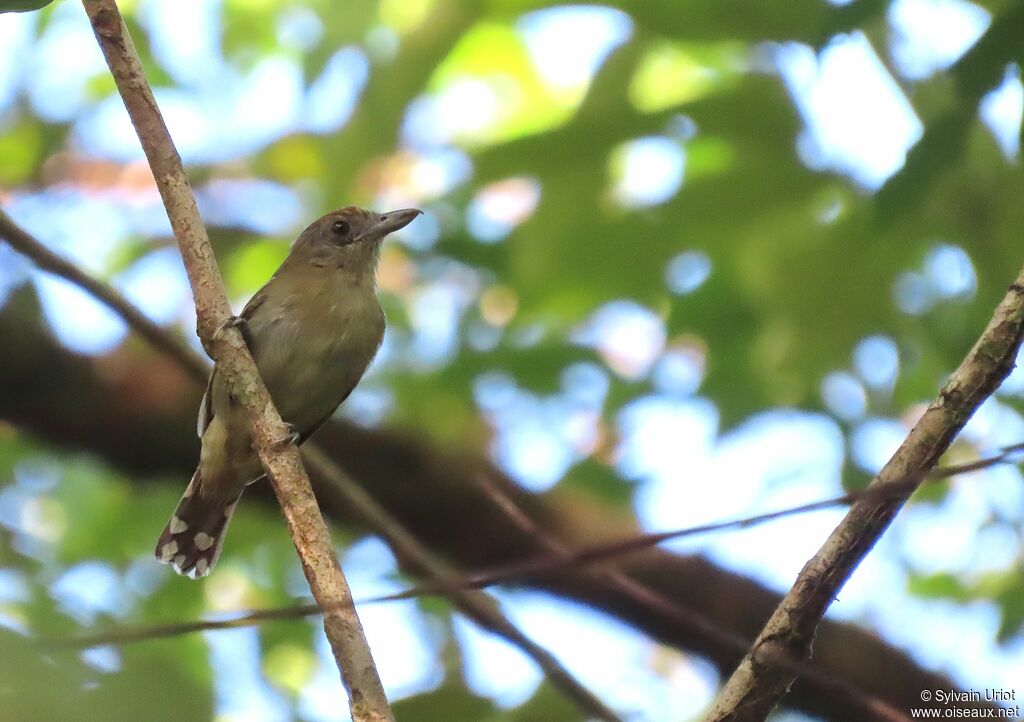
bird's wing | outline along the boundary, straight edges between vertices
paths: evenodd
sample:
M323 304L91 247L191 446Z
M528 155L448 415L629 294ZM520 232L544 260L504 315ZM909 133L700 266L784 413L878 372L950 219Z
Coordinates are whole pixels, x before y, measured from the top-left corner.
M197 423L197 430L198 436L202 439L206 429L212 419L213 415L212 401L210 399L212 395L213 386L217 371L215 366L209 377L208 383L200 404Z
M343 396L335 407L307 429L298 429L300 435L298 443L300 445L310 438L327 420L331 418L337 409L348 398L355 386L354 384Z
M200 404L197 423L197 432L201 439L214 415L211 398L217 373L216 364L210 375L206 389ZM248 322L256 311L266 300L265 286L251 297L242 310L240 317ZM252 339L248 326L244 323L238 327L251 353L253 349Z
M216 365L210 376L207 387L202 399L199 410L197 430L201 439L214 414L211 398L217 374ZM311 436L332 416L337 409L348 397L355 388L355 383L351 388L342 396L337 405L307 429L298 429L300 434L299 445L303 443Z
M277 275L275 274L268 283L259 289L248 301L240 314L240 318L247 322L252 320L260 307L263 305L267 298L267 288ZM251 335L251 331L247 323L242 323L238 327L251 353L255 351L253 347L253 339Z

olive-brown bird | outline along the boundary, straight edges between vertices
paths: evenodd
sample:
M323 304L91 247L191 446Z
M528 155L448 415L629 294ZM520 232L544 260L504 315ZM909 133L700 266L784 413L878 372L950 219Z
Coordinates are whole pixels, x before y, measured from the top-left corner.
M382 241L387 235L407 225L422 212L411 208L380 214L353 206L327 213L304 230L277 272L247 303L237 321L281 418L292 427L300 443L309 437L351 393L378 350L383 337L386 320L376 296L376 271ZM218 558L231 515L244 488L265 474L253 447L246 413L230 395L215 365L199 409L198 432L202 442L199 464L178 506L158 540L155 553L158 561L169 564L180 574L196 578L206 576Z

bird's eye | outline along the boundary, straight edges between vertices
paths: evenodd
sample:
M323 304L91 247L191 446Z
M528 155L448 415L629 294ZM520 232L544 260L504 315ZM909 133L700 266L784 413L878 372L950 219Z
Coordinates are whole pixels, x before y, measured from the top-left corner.
M333 222L332 228L332 232L339 237L347 236L350 230L350 225L347 221L341 220Z

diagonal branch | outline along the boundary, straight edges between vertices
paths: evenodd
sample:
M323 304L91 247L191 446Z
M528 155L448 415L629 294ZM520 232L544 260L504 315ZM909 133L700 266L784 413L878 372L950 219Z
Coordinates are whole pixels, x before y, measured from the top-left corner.
M371 722L393 720L373 659L327 529L295 445L276 443L290 434L272 402L239 330L224 327L232 314L207 234L178 154L142 70L141 63L114 0L82 0L90 22L144 150L174 232L195 299L198 335L222 372L232 397L245 409L251 425L254 447L274 488L314 598L322 608L324 628L349 695L349 706L354 720Z
M806 564L794 584L761 631L745 658L726 683L708 719L717 721L763 721L787 691L794 679L793 672L770 663L775 655L807 658L817 626L839 590L884 532L912 493L916 490L974 412L990 396L1013 369L1024 331L1024 268L996 309L985 331L869 488L878 492L857 501L818 552Z
M674 602L615 567L603 567L597 571L612 585L631 598L664 614L700 628L709 636L741 652L747 648L749 640L719 626L704 616ZM864 711L874 718L888 722L909 722L910 718L886 702L848 682L833 676L807 661L780 657L772 660L797 675L810 679L831 692L842 703ZM538 538L553 556L571 560L573 553L570 548L538 525L506 494L496 485L481 478L481 486L490 499L520 528Z
M0 237L4 238L10 246L32 260L37 267L63 278L80 287L123 318L126 323L156 348L167 354L201 382L205 383L209 370L209 365L198 353L154 322L114 288L88 274L66 259L53 252L21 227L4 211L0 208Z
M745 529L792 516L860 502L873 501L878 502L896 497L907 485L916 484L916 478L907 478L893 481L884 487L874 486L825 499L749 516L659 532L636 534L620 539L570 548L559 543L557 553L553 553L552 540L535 533L549 553L503 566L480 570L443 583L433 583L363 600L363 603L394 601L450 592L454 589L480 589L495 585L520 583L541 577L606 562L657 546L667 541L719 532ZM1024 442L1001 448L994 456L932 470L925 477L926 481L933 482L1011 462L1012 458L1024 451ZM533 529L538 526L520 510L514 515L508 506L511 502L503 492L492 485L484 489L491 498L498 494L506 499L499 502L506 515L522 528L527 521ZM607 577L614 578L609 571Z

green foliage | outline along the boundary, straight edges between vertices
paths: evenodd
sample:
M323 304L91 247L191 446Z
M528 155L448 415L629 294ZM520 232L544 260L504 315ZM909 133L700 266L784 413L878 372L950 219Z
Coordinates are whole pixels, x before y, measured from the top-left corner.
M40 9L50 4L54 0L0 0L0 14L8 12L27 12Z

